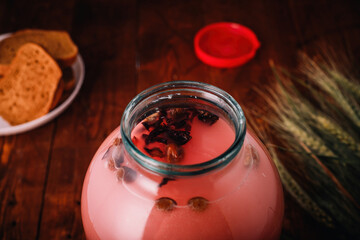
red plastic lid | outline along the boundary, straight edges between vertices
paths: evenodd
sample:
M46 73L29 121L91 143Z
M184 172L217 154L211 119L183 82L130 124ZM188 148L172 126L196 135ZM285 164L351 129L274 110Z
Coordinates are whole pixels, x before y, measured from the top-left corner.
M260 47L260 43L254 33L248 28L237 23L225 22L221 22L208 25L201 29L196 35L194 41L195 52L198 58L205 63L211 66L223 68L229 68L239 66L245 63L255 56L256 50Z

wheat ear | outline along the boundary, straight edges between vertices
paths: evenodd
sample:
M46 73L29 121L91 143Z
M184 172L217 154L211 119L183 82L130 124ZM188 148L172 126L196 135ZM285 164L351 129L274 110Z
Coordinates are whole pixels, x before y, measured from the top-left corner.
M276 166L283 184L286 189L296 200L300 205L303 208L309 213L317 220L323 223L329 227L333 227L333 221L331 217L325 213L325 211L320 208L302 188L294 179L291 175L282 164L278 158L276 153L274 149L268 146L269 151Z

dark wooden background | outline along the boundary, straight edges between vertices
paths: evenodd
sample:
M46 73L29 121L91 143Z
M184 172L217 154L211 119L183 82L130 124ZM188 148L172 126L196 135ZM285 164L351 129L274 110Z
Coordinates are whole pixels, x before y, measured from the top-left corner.
M191 1L177 0L148 1L134 0L68 0L54 1L0 0L0 33L11 32L25 28L59 29L68 31L77 45L85 61L86 73L83 87L72 105L60 116L52 122L29 132L13 136L0 137L0 239L84 239L80 210L81 189L85 173L93 155L106 136L118 126L124 109L129 101L140 91L156 83L174 80L196 80L213 84L230 93L243 106L261 105L261 101L254 93L253 86L262 88L271 84L271 73L268 63L269 59L289 68L296 68L298 50L310 47L321 39L350 43L355 57L360 55L360 10L359 1L287 0L195 0ZM244 66L231 69L217 69L205 65L196 58L193 49L193 36L204 25L219 21L230 21L243 24L254 30L262 44L255 58ZM330 234L299 207L289 195L285 193L286 208L282 238L309 239L331 238Z

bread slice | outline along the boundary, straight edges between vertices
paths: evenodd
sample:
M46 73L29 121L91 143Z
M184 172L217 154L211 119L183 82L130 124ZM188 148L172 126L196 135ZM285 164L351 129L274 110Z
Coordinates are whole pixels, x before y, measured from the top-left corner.
M20 47L7 72L0 82L0 115L12 125L16 125L30 121L44 115L49 111L60 79L62 74L61 70L56 62L44 49L37 45L32 43L27 43Z
M44 48L47 52L63 66L69 66L74 63L75 60L78 53L78 49L72 40L67 32L63 31L44 30L34 29L24 29L16 32L9 37L5 39L0 42L0 64L10 64L15 55L17 51L23 44L31 42L39 45Z

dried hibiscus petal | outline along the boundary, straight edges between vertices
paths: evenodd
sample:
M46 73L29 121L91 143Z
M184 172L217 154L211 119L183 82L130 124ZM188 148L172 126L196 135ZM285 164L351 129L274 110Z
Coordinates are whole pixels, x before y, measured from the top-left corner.
M155 205L157 208L158 209L167 212L172 210L176 207L177 203L172 199L167 197L164 197L160 198L155 201Z
M195 108L190 108L187 110L189 114L189 119L191 122L198 113L197 109Z
M188 113L185 108L170 108L166 110L166 118L168 119L179 120L186 119L188 117Z
M176 144L181 145L182 145L188 142L192 138L189 131L173 130L168 130L167 133L170 139L174 141Z
M193 197L195 198L191 198L188 202L189 208L195 211L196 211L200 212L205 210L208 206L209 202L208 200L202 197Z
M198 119L203 122L210 125L214 124L219 118L217 115L213 114L208 111L204 110L198 110Z
M165 144L169 143L168 142L168 140L164 137L158 137L160 136L152 138L152 142L157 142Z
M149 153L151 157L157 157L161 158L165 155L164 154L160 149L161 148L156 147L151 149L146 147L144 147L144 150L148 153Z
M172 122L174 123L171 123L170 127L173 129L178 129L185 128L187 124L187 122L184 118L183 120Z
M167 125L168 129L173 130L181 130L190 131L191 129L191 121L187 119L184 119L180 120L172 121L172 120L167 122Z
M172 143L166 146L166 161L170 163L176 163L180 161L184 158L184 152L182 147Z
M166 178L163 178L161 182L159 184L159 188L165 185L170 181L175 181L175 179L164 177Z
M186 124L184 127L185 131L186 131L190 132L191 130L191 125L190 124Z
M137 144L138 139L134 136L132 138L132 142L135 144Z
M160 112L156 112L152 114L145 118L142 122L143 125L148 131L151 126L154 126L158 124L162 121L161 118L161 114Z
M149 134L145 139L145 143L147 144L151 143L155 141L154 139L161 134L167 131L167 128L162 126L160 126L152 130Z
M180 106L176 107L166 107L162 108L143 119L142 123L148 131L142 134L142 138L145 142L145 151L152 157L164 158L162 159L173 164L182 160L184 156L184 151L181 146L192 140L191 131L191 124L193 119L197 116L199 120L209 125L214 124L219 118L218 116L206 110L202 109L199 110L193 107L187 106ZM160 143L166 145L164 150L163 145L155 144L156 148L149 148L150 143Z

